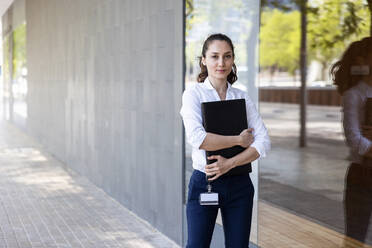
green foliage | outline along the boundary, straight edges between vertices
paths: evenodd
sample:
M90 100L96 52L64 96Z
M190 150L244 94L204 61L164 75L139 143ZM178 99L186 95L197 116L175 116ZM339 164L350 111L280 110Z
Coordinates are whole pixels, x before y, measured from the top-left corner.
M308 34L310 52L314 58L322 64L323 70L322 79L325 80L325 71L333 61L336 58L340 56L350 42L369 35L369 14L367 9L363 0L356 0L352 1L346 0L318 0L312 2L316 11L308 14Z
M300 11L284 12L275 9L262 12L261 22L260 43L260 63L261 67L279 67L287 70L293 75L299 66L300 28Z
M339 57L350 42L369 35L370 19L370 13L364 0L313 0L310 5L306 9L308 20L307 30L308 42L308 54L309 60L317 60L323 65L323 72L322 79L325 79L325 71L335 58ZM275 3L280 10L264 9L262 16L261 32L260 37L261 42L260 49L260 65L263 67L282 67L292 74L299 66L300 26L300 13L292 7L285 5L279 0L274 1L264 0L266 5ZM297 0L289 2L295 5L299 8L304 1Z
M22 68L26 67L26 25L25 23L20 25L13 31L13 78L16 79L16 78L21 76L22 70Z
M329 50L340 47L344 48L347 42L361 37L362 36L368 36L369 18L368 10L364 5L362 0L356 0L352 1L344 0L317 0L316 12L308 14L308 24L309 40L311 48L320 50L323 53L333 53Z
M10 63L9 58L10 40L10 36L8 33L3 39L3 67L2 69L4 78L4 82L8 82L8 81L10 78Z
M193 0L187 0L185 1L186 7L185 19L186 25L186 37L188 33L188 32L191 28L194 21L194 11Z

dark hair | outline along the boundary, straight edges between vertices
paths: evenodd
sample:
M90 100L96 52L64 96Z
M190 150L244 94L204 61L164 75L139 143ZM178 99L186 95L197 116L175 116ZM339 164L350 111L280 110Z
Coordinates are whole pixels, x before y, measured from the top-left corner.
M332 66L330 70L331 75L334 83L337 87L338 92L342 95L345 91L358 84L358 82L362 79L363 75L352 75L351 70L351 66L358 65L358 59L364 59L364 61L367 61L368 55L372 49L372 37L366 37L361 40L353 42L346 50L343 55L341 59L334 64Z
M231 48L233 57L235 57L234 48L231 39L227 36L223 34L219 33L215 34L213 34L208 37L205 41L202 48L202 56L198 57L199 59L199 65L201 69L201 71L198 76L197 79L198 82L204 82L208 75L207 67L206 66L202 64L202 58L205 58L207 50L208 50L209 46L212 42L216 40L223 41L227 42ZM237 74L237 69L235 63L234 63L231 71L227 78L227 81L231 84L233 84L238 78L236 72Z

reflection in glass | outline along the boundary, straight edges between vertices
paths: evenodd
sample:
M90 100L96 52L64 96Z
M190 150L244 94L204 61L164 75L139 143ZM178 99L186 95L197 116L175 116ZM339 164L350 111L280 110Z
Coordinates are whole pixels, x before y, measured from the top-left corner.
M26 55L26 24L24 23L14 29L13 34L13 61L12 90L14 101L14 105L13 107L14 113L25 119L27 118L27 104L26 100L27 92L27 78Z
M10 116L10 97L11 99L10 80L11 77L10 72L10 60L11 62L10 53L10 36L9 34L3 37L3 107L4 119L9 120Z
M351 167L349 162L354 161L349 151L350 141L346 145L343 127L346 113L341 105L341 97L329 73L330 66L341 57L342 53L349 44L369 34L370 14L365 1L336 1L330 0L318 1L308 1L310 9L307 13L308 20L307 27L308 54L307 79L307 115L306 119L307 139L307 147L299 148L300 113L299 76L298 65L300 38L300 14L297 7L285 10L271 6L262 9L260 36L260 112L269 131L272 144L272 149L267 158L260 162L260 198L259 245L263 247L289 247L285 244L292 243L312 247L364 247L356 239L363 240L361 236L352 238L343 235L354 221L360 225L354 225L359 231L372 229L369 225L370 215L364 210L370 208L367 200L362 204L363 193L356 190L362 188L368 191L368 170L355 166ZM302 235L311 232L310 240L306 240ZM302 1L274 1L283 3L288 2L297 3ZM371 238L368 230L364 242ZM364 217L363 221L357 219L358 213ZM270 237L269 232L278 234ZM285 219L291 219L291 226ZM355 103L349 106L357 107Z
M370 72L372 65L371 59L372 51L372 38L369 37L352 43L346 50L342 57L332 68L335 83L338 87L338 90L343 97L343 124L346 140L350 149L350 158L352 162L348 169L345 180L345 195L344 199L345 213L345 233L347 236L366 243L371 244L372 236L372 231L369 231L370 220L372 209L372 78Z

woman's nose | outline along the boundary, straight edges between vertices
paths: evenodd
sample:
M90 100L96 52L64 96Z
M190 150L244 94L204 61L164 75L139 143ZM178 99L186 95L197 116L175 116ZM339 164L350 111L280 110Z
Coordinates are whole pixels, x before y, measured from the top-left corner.
M218 61L218 65L219 65L223 66L224 64L224 59L222 58L221 57Z

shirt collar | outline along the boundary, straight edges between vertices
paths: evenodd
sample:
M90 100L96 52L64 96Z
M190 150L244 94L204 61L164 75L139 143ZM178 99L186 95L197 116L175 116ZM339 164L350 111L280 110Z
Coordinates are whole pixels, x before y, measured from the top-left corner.
M208 77L204 80L203 85L204 85L206 89L214 90L214 88L210 81ZM227 92L231 87L231 85L228 81L227 84L228 85Z

